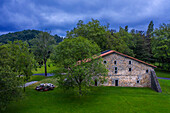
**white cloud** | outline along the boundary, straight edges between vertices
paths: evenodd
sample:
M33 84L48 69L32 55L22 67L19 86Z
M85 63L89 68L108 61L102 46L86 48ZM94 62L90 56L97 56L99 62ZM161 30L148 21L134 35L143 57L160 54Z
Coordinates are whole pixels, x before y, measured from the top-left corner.
M84 15L79 15L71 14L64 12L58 12L50 14L43 13L41 14L43 18L47 21L48 24L57 24L55 25L60 24L66 23L64 24L70 23L74 23L74 22L84 18L86 16Z

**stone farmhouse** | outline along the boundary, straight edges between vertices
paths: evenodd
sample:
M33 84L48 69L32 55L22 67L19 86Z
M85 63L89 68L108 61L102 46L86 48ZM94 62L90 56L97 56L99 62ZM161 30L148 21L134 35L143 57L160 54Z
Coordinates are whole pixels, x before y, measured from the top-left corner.
M158 92L161 92L161 89L155 73L154 68L156 68L156 66L152 65L140 60L135 58L121 53L113 50L109 50L102 52L100 56L103 58L103 62L106 66L109 71L108 74L107 78L107 82L102 85L109 86L114 86L131 87L149 87L153 89Z

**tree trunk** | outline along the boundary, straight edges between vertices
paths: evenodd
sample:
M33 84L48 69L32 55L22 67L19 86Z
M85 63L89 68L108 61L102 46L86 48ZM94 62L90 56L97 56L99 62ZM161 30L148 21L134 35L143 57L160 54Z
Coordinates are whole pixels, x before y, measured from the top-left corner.
M45 77L47 77L47 71L46 60L44 60L45 68Z
M79 86L79 95L81 96L82 95L81 84Z
M24 93L25 91L25 78L24 80Z
M162 56L162 64L161 68L164 69L164 58Z

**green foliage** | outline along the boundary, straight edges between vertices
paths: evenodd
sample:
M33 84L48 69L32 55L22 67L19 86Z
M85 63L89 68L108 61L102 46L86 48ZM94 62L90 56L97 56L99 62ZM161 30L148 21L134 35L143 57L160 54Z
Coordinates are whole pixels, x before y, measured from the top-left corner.
M14 43L10 42L7 44L0 46L0 67L0 100L0 106L4 108L11 100L16 99L17 96L20 96L21 92L21 87L18 86L21 86L21 79L17 78L18 75L25 75L25 78L28 79L32 74L31 70L32 70L34 63L33 57L31 53L29 51L27 42L17 41L12 42Z
M0 36L0 42L3 43L7 44L8 41L12 41L12 42L16 40L20 40L25 41L35 38L36 36L37 35L41 32L37 30L23 30L23 31L11 33L5 34Z
M128 32L128 26L125 26L125 31Z
M55 44L54 36L53 38L49 33L45 32L41 32L38 36L37 34L37 38L33 38L35 39L31 40L32 46L32 52L34 53L36 61L40 64L40 67L43 63L44 64L45 70L45 76L47 76L47 68L46 63L48 59L49 58L51 53L52 53L53 48L53 44Z
M23 85L21 84L21 80L20 80L16 77L17 75L17 73L13 71L12 70L9 66L5 66L5 67L0 66L0 110L4 110L11 100L15 100L19 97L22 96L21 89L19 86Z
M69 65L73 65L75 63L80 60L85 60L83 59L88 58L100 52L100 50L98 46L98 45L93 42L91 42L88 40L84 38L80 37L76 38L70 39L66 39L62 42L55 48L55 52L52 57L52 61L58 65L63 65L65 67L69 67Z
M153 62L153 55L151 45L151 38L153 30L153 21L151 21L148 27L148 32L147 30L148 35L145 35L143 31L137 31L137 29L135 33L135 29L132 29L130 33L128 31L128 26L125 26L125 29L121 28L123 27L120 27L119 32L113 33L108 34L107 41L108 42L107 44L109 49L113 49L119 52L132 56L141 60L149 62Z
M17 40L28 41L33 39L36 38L39 33L43 32L44 31L34 30L25 30L21 31L12 33L4 34L5 35L0 35L0 43L5 44L7 44L8 41L12 41L12 42ZM61 37L56 34L55 33L54 38L57 44L60 43L63 39L63 37Z
M90 41L85 38L81 37L77 37L77 38L66 39L62 42L55 48L55 52L52 57L53 62L63 67L66 73L66 74L58 76L59 78L59 85L67 89L72 88L78 88L78 91L81 96L83 92L82 90L87 91L86 89L90 86L90 82L93 77L99 78L99 76L103 76L105 75L107 71L106 68L101 62L102 62L99 57L99 59L93 59L93 57L92 56L99 53L100 51L99 47L95 43Z
M145 51L144 47L145 49L144 44L144 38L142 37L138 34L137 34L134 36L136 40L136 47L134 49L135 57L141 60L144 60L145 56L144 53L145 55Z
M70 31L67 31L67 36L65 37L71 38L75 38L81 36L88 39L89 40L96 42L101 49L102 51L108 49L107 46L107 38L106 40L107 34L107 28L106 26L102 26L98 20L91 19L93 20L91 21L90 21L86 24L85 25L81 19L77 24L77 27Z
M63 41L63 37L57 36L59 35L54 35L54 39L55 39L57 44Z
M135 33L135 29L132 29L130 34L132 35L132 38L129 38L131 43L129 44L133 46L130 46L130 49L134 51L133 52L136 59L137 58L146 62L153 62L153 55L151 45L151 37L145 35L143 31L137 31L137 29Z
M158 68L156 69L155 70L157 77L159 77L170 78L170 72L165 70L162 70Z
M148 37L152 36L152 32L154 31L153 25L154 27L153 21L150 21L150 24L148 25L147 34Z
M110 49L116 50L125 54L132 55L130 56L135 56L133 52L133 48L135 47L134 40L132 34L128 33L128 26L125 27L125 29L121 28L120 28L119 32L115 33L110 32L106 26L102 26L98 20L91 19L93 20L91 21L86 24L82 23L84 22L80 20L77 24L77 27L70 31L67 31L67 37L70 38L75 38L79 36L81 36L88 39L93 41L96 42L101 49L102 51Z
M109 49L112 49L125 54L132 56L134 56L133 49L134 47L135 49L135 44L134 37L129 33L127 31L120 27L120 28L119 32L115 33L109 34L108 39L108 46L110 46Z
M7 65L11 67L12 71L16 72L20 75L24 75L29 78L32 74L32 72L31 71L35 64L33 57L33 54L31 54L28 47L29 47L28 43L27 42L17 41L13 41L15 42L10 42L7 44L0 46L1 60L0 59L1 66L5 66Z
M153 41L152 44L152 50L154 54L154 57L159 60L157 61L162 63L162 68L169 70L170 70L170 25L168 24L164 24L160 26L158 30L157 28L154 32L155 37L151 40Z

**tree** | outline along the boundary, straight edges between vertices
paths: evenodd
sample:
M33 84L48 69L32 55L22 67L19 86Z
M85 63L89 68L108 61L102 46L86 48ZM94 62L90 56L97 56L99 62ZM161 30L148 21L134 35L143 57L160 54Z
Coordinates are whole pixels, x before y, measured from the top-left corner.
M107 72L106 68L102 63L101 59L96 56L95 58L93 57L94 55L99 53L101 51L100 50L97 44L86 39L82 37L78 37L76 38L70 39L66 39L62 42L55 48L55 52L52 56L52 58L53 62L63 67L65 70L67 74L65 75L60 75L58 81L60 85L61 86L65 88L74 88L74 89L78 88L78 91L81 96L82 94L93 82L91 82L94 78L98 79L96 80L103 79Z
M115 50L128 55L133 56L134 56L133 49L135 45L134 43L134 39L132 35L133 34L131 34L127 32L121 27L120 28L119 32L113 33L108 34L107 40L108 44L106 45L110 46L107 48Z
M128 26L125 26L125 31L128 32Z
M2 57L3 55L3 60L7 61L2 63L1 62L2 66L3 66L9 65L13 70L11 71L16 72L19 76L22 75L26 76L24 78L24 82L29 79L32 74L32 71L31 71L35 65L35 61L34 60L33 55L29 50L29 46L27 42L17 41L13 41L15 42L7 42L9 43L3 46L6 46L6 51L4 51L8 54L3 54ZM25 90L25 85L24 87L24 92ZM5 58L7 59L4 59Z
M43 64L44 64L45 70L45 76L47 76L47 68L46 64L48 59L49 58L51 53L52 53L53 48L53 44L55 44L54 36L53 38L49 33L45 32L41 32L36 38L31 41L32 45L33 43L32 50L35 56L35 58L40 65Z
M149 23L147 31L147 35L149 38L152 34L152 33L154 30L153 25L154 27L153 21L150 21L150 25Z
M71 38L75 38L81 36L88 39L89 40L96 42L101 49L102 51L107 49L107 38L106 40L107 35L107 31L108 31L106 26L102 26L98 20L91 19L93 20L91 22L90 20L87 24L83 24L85 23L81 20L77 23L77 27L70 31L67 31L67 36L65 37Z
M135 35L135 29L132 29L130 33L133 35Z
M63 41L63 37L57 36L59 35L54 35L54 39L55 39L57 44Z
M21 82L22 84L21 80L20 80L16 77L17 75L17 73L13 71L12 72L12 67L11 69L8 65L4 67L0 66L0 111L3 110L5 110L6 106L8 105L11 100L15 100L22 96L21 89L21 87L17 87L22 85Z
M162 68L169 70L170 70L170 24L163 24L158 28L160 29L155 29L154 33L155 37L153 37L152 50L154 54L154 56L157 60L158 58L158 61L162 63Z
M30 53L28 47L30 46L25 42L19 41L16 41L12 42L7 43L9 44L1 45L0 48L0 69L0 105L2 108L6 108L5 107L9 102L17 97L21 96L21 87L18 87L22 85L21 79L20 79L16 76L21 75L25 75L25 79L28 79L32 74L31 69L32 69L34 64L33 55Z
M8 44L2 45L1 48L1 57L2 61L0 62L2 67L7 65L11 67L13 72L18 72L19 75L25 75L28 79L32 74L32 72L31 71L34 66L34 60L33 55L34 54L30 53L29 46L27 42L17 41L13 41L15 42L8 42Z
M144 40L143 36L142 36L139 34L135 34L134 37L136 40L135 44L136 44L134 49L135 57L141 60L145 60L145 53Z
M144 38L144 55L145 53L144 58L145 61L153 62L153 55L151 45L151 38L153 35L153 29L154 31L153 25L154 27L153 21L151 21L148 26L147 33L145 37Z

